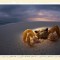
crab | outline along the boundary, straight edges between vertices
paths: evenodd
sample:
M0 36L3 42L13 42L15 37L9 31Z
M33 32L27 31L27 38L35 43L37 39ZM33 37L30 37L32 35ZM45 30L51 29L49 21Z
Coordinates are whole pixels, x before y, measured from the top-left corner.
M46 28L42 30L38 30L34 31L30 29L25 30L23 33L23 39L24 43L25 43L30 46L31 46L31 47L35 45L33 44L41 43L40 39L47 39L51 41L56 41L60 36L60 30L58 26L57 25L52 27L48 30L48 28ZM57 33L54 33L55 32ZM57 38L56 39L56 37L57 37Z
M26 43L30 46L32 47L35 43L39 43L38 37L37 37L35 32L34 32L30 29L28 29L24 31L23 34L23 39L24 43Z

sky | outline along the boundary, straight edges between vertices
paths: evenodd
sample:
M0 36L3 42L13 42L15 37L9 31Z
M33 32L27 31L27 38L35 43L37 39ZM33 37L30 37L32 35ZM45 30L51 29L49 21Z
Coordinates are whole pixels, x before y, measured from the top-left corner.
M9 22L21 22L34 21L59 21L60 23L60 5L0 5L0 23Z

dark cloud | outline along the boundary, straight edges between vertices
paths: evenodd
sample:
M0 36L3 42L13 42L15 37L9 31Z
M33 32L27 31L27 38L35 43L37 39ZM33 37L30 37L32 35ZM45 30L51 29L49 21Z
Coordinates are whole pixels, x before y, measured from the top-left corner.
M55 18L55 20L57 20L60 21L60 5L32 5L32 4L31 5L0 5L0 23L2 20L5 20L3 21L4 23L5 21L10 21L13 22L11 21L12 20L14 19L14 21L18 21L18 20L22 22L24 22L24 21L30 21L26 19L29 19L30 18L38 17L38 18L49 18L49 19L52 18L54 20L53 18ZM12 19L10 20L10 19ZM40 14L40 15L39 15Z

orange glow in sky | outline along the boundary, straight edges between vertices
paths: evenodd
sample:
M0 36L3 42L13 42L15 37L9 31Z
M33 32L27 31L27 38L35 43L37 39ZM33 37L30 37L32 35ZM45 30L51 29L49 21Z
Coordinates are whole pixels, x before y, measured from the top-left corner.
M50 21L46 18L28 18L28 20L35 21Z
M27 20L30 21L60 21L60 18L57 11L50 11L40 10L42 11L34 12L37 14L30 16L32 17L28 17ZM32 12L31 14L33 14Z
M55 21L48 18L37 18L33 17L35 18L28 18L29 21Z

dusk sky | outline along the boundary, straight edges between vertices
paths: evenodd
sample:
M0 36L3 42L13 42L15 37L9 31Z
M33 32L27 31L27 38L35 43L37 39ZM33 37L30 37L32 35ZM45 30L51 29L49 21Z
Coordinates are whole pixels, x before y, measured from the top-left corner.
M0 5L0 23L5 22L7 22L14 21L12 22L17 21L15 22L19 21L21 22L32 21L60 21L60 5Z

